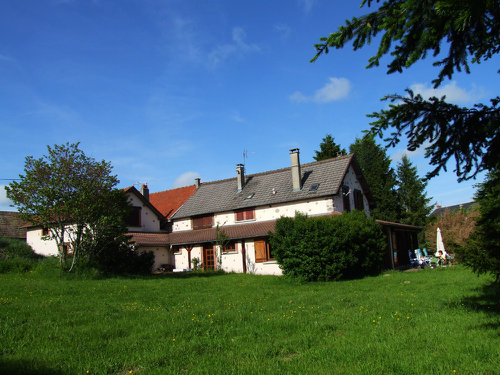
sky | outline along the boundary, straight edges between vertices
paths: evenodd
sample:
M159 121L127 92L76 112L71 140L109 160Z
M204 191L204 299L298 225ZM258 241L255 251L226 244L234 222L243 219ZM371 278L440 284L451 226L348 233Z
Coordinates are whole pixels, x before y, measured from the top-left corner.
M370 8L359 8L359 1L303 0L211 0L3 0L0 7L0 210L15 210L6 197L4 186L23 173L25 156L41 157L47 153L47 145L80 142L80 148L90 157L111 162L122 187L147 183L152 192L193 184L196 177L210 181L236 176L236 164L245 162L246 174L288 167L290 163L289 149L299 147L301 163L311 162L323 138L329 133L345 149L370 126L368 114L386 107L380 100L385 94L402 93L407 86L426 96L446 95L449 101L465 106L487 101L498 94L498 59L472 66L471 74L460 73L445 81L435 93L430 82L438 75L430 59L419 62L401 74L386 75L387 57L378 68L366 69L368 58L376 52L376 43L355 52L350 45L321 57L314 63L308 62L315 54L314 44L353 16L365 14ZM484 173L476 180L458 183L451 162L448 171L429 181L427 192L433 203L446 206L472 201L476 185L484 179ZM431 169L421 150L407 154L422 176ZM395 168L406 150L403 142L387 150Z

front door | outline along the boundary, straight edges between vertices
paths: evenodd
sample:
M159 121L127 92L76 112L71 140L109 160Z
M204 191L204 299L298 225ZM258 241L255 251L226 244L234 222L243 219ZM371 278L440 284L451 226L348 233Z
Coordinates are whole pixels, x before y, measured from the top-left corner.
M204 268L214 270L215 268L215 258L214 247L209 244L205 244L203 248L203 260Z

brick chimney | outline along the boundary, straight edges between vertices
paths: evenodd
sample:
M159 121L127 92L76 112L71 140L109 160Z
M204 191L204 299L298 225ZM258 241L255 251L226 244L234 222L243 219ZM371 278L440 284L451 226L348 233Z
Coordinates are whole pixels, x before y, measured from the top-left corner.
M293 148L295 149L290 149L291 165L291 173L292 177L293 191L300 191L302 187L301 184L301 171L299 153L299 149L297 148Z
M142 184L141 191L141 193L146 200L149 201L149 189L147 185L148 184Z
M245 184L244 167L244 165L242 164L238 164L236 165L237 177L237 190L238 192L242 191L243 188Z

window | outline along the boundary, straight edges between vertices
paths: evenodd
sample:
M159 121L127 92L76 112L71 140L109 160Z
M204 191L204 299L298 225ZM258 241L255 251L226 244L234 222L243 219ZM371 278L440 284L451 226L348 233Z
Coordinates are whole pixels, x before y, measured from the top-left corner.
M133 206L127 218L126 219L126 225L132 227L140 227L141 225L141 207L135 206Z
M239 210L235 211L235 220L238 221L252 220L255 219L255 212L254 208L250 208L252 209L247 209Z
M222 253L226 253L237 252L236 246L236 242L234 241L229 241L224 248L223 247Z
M314 184L310 187L309 192L316 192L318 190L319 186L319 184Z
M363 195L361 191L356 189L354 191L354 205L356 210L364 210L364 206Z
M213 214L209 214L211 215L205 215L194 217L192 219L193 229L198 229L209 228L213 227Z
M255 254L255 261L258 262L264 262L269 261L274 259L272 252L272 248L270 246L269 242L265 240L255 240L254 242Z
M350 212L351 208L350 205L350 201L349 194L350 196L350 191L349 187L345 186L342 186L343 207L343 208L345 212Z

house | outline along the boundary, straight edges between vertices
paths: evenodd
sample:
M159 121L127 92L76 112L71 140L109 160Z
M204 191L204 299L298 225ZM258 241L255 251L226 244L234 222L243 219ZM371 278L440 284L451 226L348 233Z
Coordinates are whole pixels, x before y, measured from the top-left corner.
M471 202L463 203L455 205L443 207L439 205L436 206L436 207L431 214L431 216L440 217L444 215L447 211L451 213L451 212L455 212L461 210L470 211L478 204L474 201Z
M140 192L133 186L124 189L129 203L132 207L131 213L126 220L127 226L130 233L153 233L160 235L163 233L167 233L168 221L169 216L194 192L194 186L177 189L174 188L176 199L170 199L172 194L168 191L160 193L152 194L155 206L149 200L149 190L147 185L143 184ZM58 256L57 242L53 239L46 239L49 234L49 228L27 225L26 243L33 248L36 253L46 256ZM149 246L150 244L143 243L141 247L141 251L152 251L155 255L155 262L154 267L158 268L162 264L167 263L170 259L168 256L167 246L164 242L161 246ZM66 245L71 252L71 239L69 236ZM171 214L164 214L157 209L156 206L160 207L165 212Z
M128 187L125 191L133 208L127 223L132 240L139 251L149 251L155 254L154 269L164 265L175 270L192 269L196 263L201 263L206 270L220 268L229 272L281 275L282 271L273 256L273 250L269 243L269 232L273 231L276 220L283 216L293 217L297 211L312 216L338 215L353 209L363 210L368 217L375 203L354 155L345 155L334 158L301 165L299 149L291 149L290 154L290 167L246 175L244 165L236 164L236 176L227 179L202 183L200 179L195 179L195 185L150 194L147 186L143 185L140 193L135 187ZM379 221L387 237L388 249L385 261L385 268L393 268L409 262L408 250L418 247L416 235L420 228L402 224ZM57 255L56 241L43 241L43 236L47 234L47 228L33 228L28 229L27 242L39 253L46 255ZM222 230L229 240L222 249L217 244L217 237Z
M0 211L0 236L3 237L17 239L25 241L26 237L26 230L27 229L23 228L24 220L20 219L17 212Z
M169 219L171 227L170 233L132 233L133 239L141 249L168 244L169 252L168 264L177 269L191 269L195 258L209 269L220 267L225 271L280 275L281 270L274 258L268 239L268 232L273 231L276 220L282 216L293 217L297 211L312 216L335 215L353 209L364 210L368 217L374 202L369 189L354 156L349 155L301 165L298 149L291 149L290 154L291 167L246 176L243 164L236 165L236 176L228 179L203 183L197 178L194 192ZM397 223L381 222L388 239L388 250L386 264L388 268L398 266L398 253L402 255L410 248L416 247L416 234L418 228ZM215 245L218 230L223 230L229 239L228 246L222 249Z

